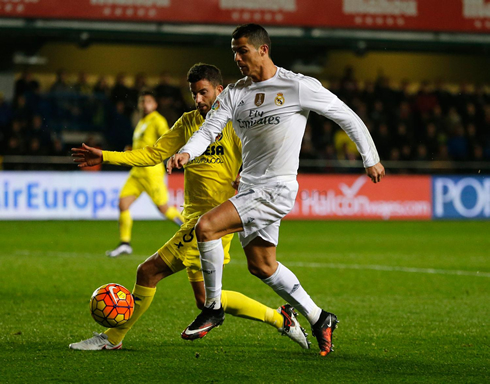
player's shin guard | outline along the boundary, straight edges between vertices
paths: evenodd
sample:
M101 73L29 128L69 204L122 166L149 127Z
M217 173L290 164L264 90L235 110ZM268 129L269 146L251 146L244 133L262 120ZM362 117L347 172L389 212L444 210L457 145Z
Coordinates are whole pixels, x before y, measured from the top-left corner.
M281 297L295 308L313 324L318 320L321 310L313 301L305 290L304 290L296 276L286 267L280 263L278 263L278 268L272 276L262 280L262 281L268 285Z
M120 241L126 243L130 243L131 239L131 234L133 221L129 210L120 211L119 222Z
M115 345L119 344L123 340L127 333L141 316L144 314L149 307L153 299L156 292L156 288L145 287L136 284L133 290L134 302L134 310L133 314L129 320L125 323L120 326L113 328L108 329L105 333L108 337L110 342Z
M213 240L206 242L197 242L199 250L206 294L205 308L218 309L222 306L221 305L222 270L224 259L224 252L221 239Z
M222 291L221 300L225 313L235 316L264 322L273 326L278 329L283 326L283 317L275 310L266 306L263 304L238 292L224 290Z

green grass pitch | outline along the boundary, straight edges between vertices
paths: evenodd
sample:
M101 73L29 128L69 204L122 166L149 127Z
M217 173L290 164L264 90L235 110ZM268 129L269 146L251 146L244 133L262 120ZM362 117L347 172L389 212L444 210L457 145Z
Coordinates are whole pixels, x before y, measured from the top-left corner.
M69 350L68 344L91 336L93 331L104 331L90 316L88 302L93 290L104 283L117 282L132 290L136 266L154 252L172 235L176 228L169 222L135 222L133 229L133 255L109 260L103 252L117 244L117 223L80 221L76 222L0 222L0 330L0 383L60 382L149 383L247 383L428 382L489 383L490 377L490 222L283 222L277 258L295 272L306 289L319 305L337 314L341 323L334 334L335 352L325 358L319 356L316 341L312 339L312 350L304 350L268 325L228 316L222 326L201 340L187 343L179 334L198 313L186 275L182 272L160 283L152 307L126 337L122 350L89 352ZM224 288L242 292L274 308L284 303L266 285L248 273L243 252L235 238L232 250L232 262L224 271ZM300 317L304 326L309 329L306 319Z

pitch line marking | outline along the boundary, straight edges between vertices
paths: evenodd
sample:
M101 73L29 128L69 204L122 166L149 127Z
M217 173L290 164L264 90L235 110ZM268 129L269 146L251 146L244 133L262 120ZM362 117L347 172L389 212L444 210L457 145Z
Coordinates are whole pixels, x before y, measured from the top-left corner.
M50 251L40 251L20 250L14 251L14 255L25 256L39 256L43 255L47 256L68 257L85 257L83 256L91 257L95 257L102 256L107 259L117 259L118 257L114 258L108 257L103 253L90 253L72 252ZM135 254L134 253L130 255L124 255L123 258L126 259L143 258L147 258L148 256L147 254L143 255Z
M421 273L428 274L453 275L464 276L485 277L490 279L490 272L489 272L454 270L427 268L403 267L382 265L364 264L351 264L329 263L310 263L289 261L285 263L287 266L291 266L303 268L318 268L341 269L366 270L371 270L393 272ZM48 252L23 250L19 250L14 253L17 255L39 255L69 257L98 256L102 256L102 254L88 253L68 252L46 251ZM147 255L139 255L134 254L122 256L125 258L141 258L149 256ZM234 259L234 263L242 265L247 264L243 261Z
M486 277L490 277L490 273L486 272L474 271L450 270L442 269L425 268L405 267L365 264L367 265L357 264L348 264L326 263L314 263L292 262L288 262L287 265L299 267L314 268L346 269L367 270L388 271L416 273L435 274L452 275L471 276Z

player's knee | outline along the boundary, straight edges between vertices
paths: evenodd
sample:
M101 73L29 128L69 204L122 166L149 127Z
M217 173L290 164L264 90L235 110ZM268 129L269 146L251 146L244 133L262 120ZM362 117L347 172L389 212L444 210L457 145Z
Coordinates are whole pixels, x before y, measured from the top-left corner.
M267 265L262 265L248 262L248 269L251 274L261 279L265 279L271 276L275 272Z
M167 212L169 208L168 205L169 204L166 204L158 206L158 208L161 213L165 215Z
M147 287L155 287L161 279L165 277L165 273L155 264L154 259L151 257L137 267L137 275L136 284L141 285Z
M150 279L152 275L153 268L148 261L145 261L145 262L137 266L137 282L144 281L146 281Z
M120 212L126 211L130 208L131 204L126 200L124 199L120 199L119 202L119 208Z
M204 214L198 221L196 225L195 230L196 237L198 242L203 242L213 240L213 229L210 220Z

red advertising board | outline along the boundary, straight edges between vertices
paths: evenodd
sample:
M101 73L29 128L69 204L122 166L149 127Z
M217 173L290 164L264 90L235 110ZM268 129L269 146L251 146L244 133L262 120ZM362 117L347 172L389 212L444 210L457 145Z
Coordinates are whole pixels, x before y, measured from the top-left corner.
M383 179L381 183L375 184L366 176L352 175L300 175L298 178L299 190L294 209L286 219L330 220L430 220L432 216L431 180L429 176L390 176Z
M383 179L381 183L373 184L367 176L361 175L298 175L299 191L293 211L287 215L285 219L308 220L430 220L432 216L431 176L399 176L391 175ZM183 174L174 174L168 177L168 184L171 196L180 196L171 203L182 204L184 183Z
M473 32L490 33L490 0L267 0L206 0L80 0L76 1L58 0L1 0L0 5L0 17L15 17L120 21L140 21L192 23L227 24L235 25L250 22L260 23L265 25L319 27L428 31Z

